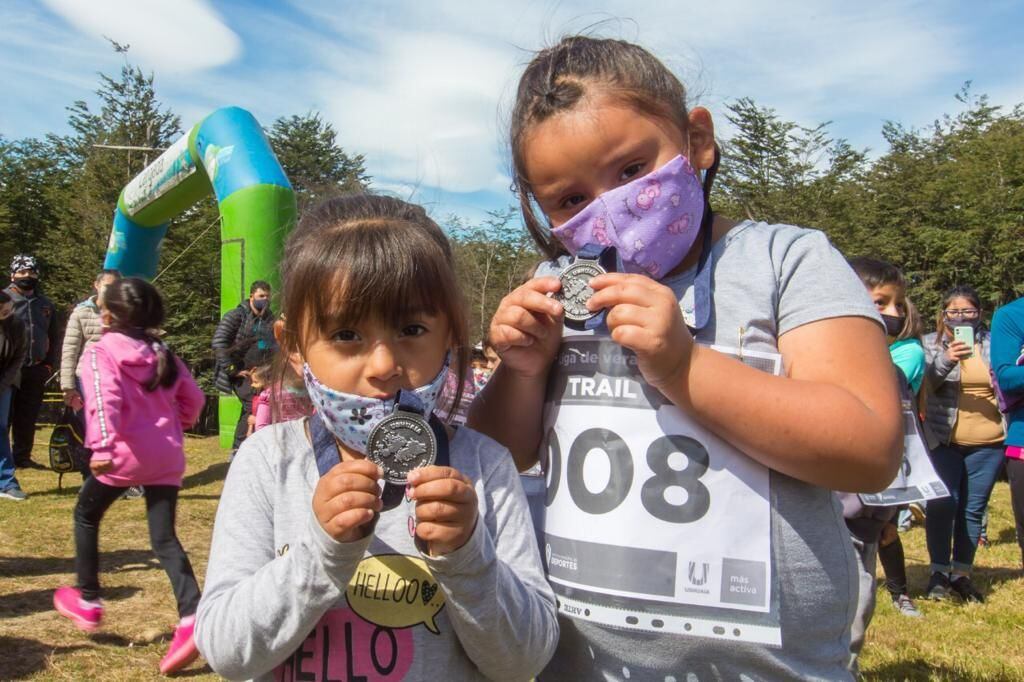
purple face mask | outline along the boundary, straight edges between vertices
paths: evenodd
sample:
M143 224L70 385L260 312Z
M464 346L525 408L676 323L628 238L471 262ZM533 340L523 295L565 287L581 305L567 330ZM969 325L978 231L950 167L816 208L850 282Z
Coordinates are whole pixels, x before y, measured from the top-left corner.
M550 231L573 256L589 243L616 247L626 272L645 274L660 280L682 261L693 245L699 233L704 211L705 200L698 176L685 156L679 155L654 172L599 195L584 209L562 225Z

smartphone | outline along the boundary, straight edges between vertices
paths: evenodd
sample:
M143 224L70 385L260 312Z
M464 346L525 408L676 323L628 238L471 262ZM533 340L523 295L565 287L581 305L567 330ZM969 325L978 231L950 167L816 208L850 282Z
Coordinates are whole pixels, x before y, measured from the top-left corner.
M954 339L963 342L971 351L970 355L965 356L966 358L973 357L973 350L975 342L974 337L974 327L967 325L959 325L953 327L953 333Z

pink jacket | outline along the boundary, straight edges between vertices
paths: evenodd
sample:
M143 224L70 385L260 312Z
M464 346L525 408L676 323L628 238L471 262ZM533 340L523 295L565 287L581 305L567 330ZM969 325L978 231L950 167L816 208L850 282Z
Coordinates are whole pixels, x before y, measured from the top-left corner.
M157 357L147 342L109 331L83 353L78 366L83 388L86 426L86 446L93 451L92 460L113 460L112 469L98 476L97 480L110 486L155 485L181 486L184 472L183 429L192 425L200 414L205 398L183 362L177 358L178 378L170 388L159 387L151 393L144 388L155 371Z
M258 430L273 423L282 422L300 418L310 415L313 412L308 400L304 400L290 390L283 388L273 391L267 387L253 399L252 410L255 420L254 430ZM278 414L273 414L273 407L276 402Z

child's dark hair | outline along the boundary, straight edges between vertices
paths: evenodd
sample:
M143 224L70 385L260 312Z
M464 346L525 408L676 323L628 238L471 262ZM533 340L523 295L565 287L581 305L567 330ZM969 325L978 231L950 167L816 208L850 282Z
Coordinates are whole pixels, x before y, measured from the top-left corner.
M153 375L145 386L147 391L153 391L160 387L171 387L178 378L178 369L173 352L156 336L156 332L165 320L165 311L162 299L155 286L142 278L128 277L113 282L106 288L103 299L103 308L108 311L111 317L111 330L146 341L157 355L157 366Z
M886 261L867 257L856 257L849 260L850 265L866 287L871 288L888 285L896 285L905 296L906 290L906 280L901 270L896 266Z
M907 286L905 277L900 268L884 260L866 257L855 257L848 260L851 267L859 277L866 288L871 289L882 286L894 286L898 288L901 299L900 303L905 314L903 326L895 341L921 337L922 325L919 312L906 295Z
M452 267L453 255L445 234L421 207L391 197L363 194L328 199L307 212L287 240L281 267L284 325L278 339L283 356L301 351L310 333L328 334L366 319L377 319L398 326L417 314L443 315L447 319L452 339L452 370L458 375L459 389L454 404L459 402L468 362L468 321ZM285 374L279 361L278 381Z
M532 190L525 173L524 143L529 131L536 125L559 113L571 110L596 87L601 93L631 106L641 112L667 120L685 134L689 126L685 87L658 59L641 47L621 40L592 38L585 36L570 36L535 55L520 79L511 119L510 140L512 156L513 186L519 197L521 211L527 228L540 249L551 259L566 252L534 212L531 202Z

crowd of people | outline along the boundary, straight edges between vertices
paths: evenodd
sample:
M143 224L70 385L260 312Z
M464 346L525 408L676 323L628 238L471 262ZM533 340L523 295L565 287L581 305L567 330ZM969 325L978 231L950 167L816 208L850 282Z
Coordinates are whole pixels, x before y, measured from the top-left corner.
M882 564L893 605L903 616L921 618L908 581L899 528L923 516L931 567L924 598L985 601L971 574L993 486L1005 466L1024 560L1024 298L996 310L989 329L978 293L963 284L947 293L930 334L897 266L873 258L844 259L820 231L724 218L708 202L720 158L709 111L687 107L683 84L644 48L621 41L571 37L537 54L519 81L509 145L524 220L545 261L497 307L486 340L473 347L447 237L421 207L389 197L362 195L330 199L310 209L289 236L280 269L279 317L271 310L271 285L259 280L213 335L218 388L243 402L217 515L202 593L173 527L185 462L182 431L197 418L203 399L187 367L160 338L164 303L153 284L105 271L96 279L96 295L75 308L61 355L61 387L69 406L82 414L90 457L74 516L76 584L56 590L55 608L88 632L103 622L96 539L104 512L129 486L142 486L153 547L174 588L179 620L161 672L177 671L201 653L215 671L231 679L335 679L343 673L415 679L850 679L874 609L876 561ZM0 416L9 413L14 449L0 436L0 495L23 500L13 467L27 465L39 395L57 360L57 320L32 257L18 256L0 304ZM923 447L946 491L912 508L870 503L865 496L890 489L907 447ZM372 445L381 436L402 441L398 453ZM429 450L424 467L407 464Z

